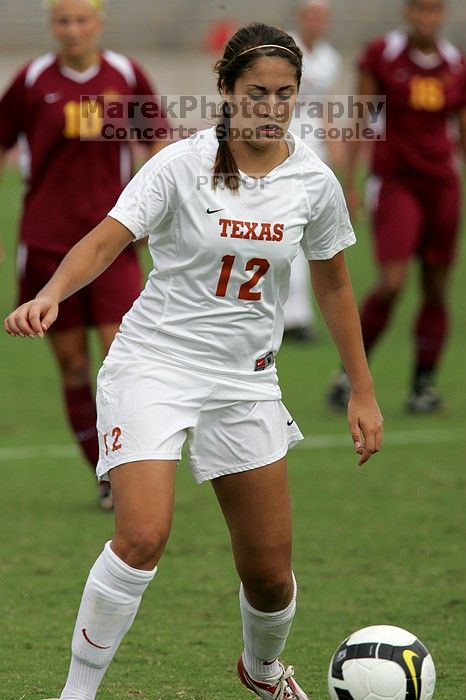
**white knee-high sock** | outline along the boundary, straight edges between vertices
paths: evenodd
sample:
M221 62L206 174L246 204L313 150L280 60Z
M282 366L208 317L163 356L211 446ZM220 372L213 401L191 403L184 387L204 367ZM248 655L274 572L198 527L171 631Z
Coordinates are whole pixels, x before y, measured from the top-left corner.
M243 625L243 636L245 647L243 654L243 659L247 672L255 679L260 681L275 680L280 676L281 672L277 658L283 650L295 615L297 590L296 581L293 574L293 583L294 589L291 602L284 610L270 613L256 610L247 601L242 584L240 590L240 606Z
M120 559L110 548L108 541L103 551L92 568L85 586L72 639L72 656L68 679L60 697L64 700L93 700L107 668L111 661L123 637L130 627L136 615L143 593L155 575L157 567L151 571L145 571L132 568Z

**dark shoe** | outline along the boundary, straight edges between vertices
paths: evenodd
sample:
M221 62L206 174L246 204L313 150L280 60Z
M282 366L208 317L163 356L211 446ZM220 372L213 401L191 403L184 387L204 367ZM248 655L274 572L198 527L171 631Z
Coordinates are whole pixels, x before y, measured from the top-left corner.
M415 383L411 394L408 398L406 405L408 412L412 414L427 414L436 412L442 407L442 401L436 389L428 378L423 378Z
M326 397L328 406L332 409L338 411L346 410L350 397L351 389L348 377L345 371L340 371L333 380L331 384Z
M317 338L316 332L312 328L308 327L293 327L284 330L283 339L284 342L288 341L292 342L305 344L315 342Z
M101 510L109 512L113 510L113 498L111 488L109 482L103 482L98 485L98 503Z

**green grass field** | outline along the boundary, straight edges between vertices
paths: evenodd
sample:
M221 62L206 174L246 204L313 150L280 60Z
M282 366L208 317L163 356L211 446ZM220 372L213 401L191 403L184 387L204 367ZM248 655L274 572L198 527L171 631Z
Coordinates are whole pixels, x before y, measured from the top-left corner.
M308 348L285 346L278 357L285 400L308 439L289 455L295 522L294 568L300 585L299 610L283 660L294 663L299 680L315 700L327 699L326 677L329 660L338 643L355 629L372 624L395 624L414 631L432 651L438 676L435 700L464 700L466 696L466 591L465 540L466 370L465 265L463 256L452 287L454 318L453 333L438 382L447 406L440 416L408 417L403 410L410 367L410 325L415 306L414 277L390 330L374 356L372 368L386 423L385 448L363 469L358 468L343 417L328 413L322 399L337 356L322 325L319 342ZM37 700L58 695L66 676L71 632L83 585L89 569L112 530L112 517L96 510L93 478L75 450L63 416L57 378L46 341L12 338L0 336L0 494L1 532L0 591L0 699L5 700ZM224 524L210 486L196 487L185 467L179 469L175 520L171 539L155 580L145 596L136 621L113 662L98 696L104 700L142 699L151 700L239 700L249 696L235 678L235 661L242 647L237 595L238 585ZM0 311L3 318L14 301L13 262L19 191L17 174L9 171L0 194L0 228L8 251L0 273ZM361 226L359 244L347 255L358 296L366 290L372 277L367 231Z

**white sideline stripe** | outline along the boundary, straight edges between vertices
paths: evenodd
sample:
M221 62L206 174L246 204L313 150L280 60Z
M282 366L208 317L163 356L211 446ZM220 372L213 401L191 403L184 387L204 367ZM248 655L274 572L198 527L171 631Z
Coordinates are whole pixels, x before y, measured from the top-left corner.
M447 429L443 430L403 431L387 432L384 437L384 445L394 446L430 444L466 441L466 430L460 429ZM0 461L17 461L52 457L65 459L78 457L80 451L73 445L44 445L40 446L14 447L0 448ZM309 450L332 448L351 448L351 439L348 433L336 434L305 436L304 440L296 445L294 449Z
M15 447L0 448L0 461L29 460L29 459L55 457L60 458L73 458L78 456L78 449L72 445L41 445L43 446Z
M417 445L466 441L466 429L443 429L445 430L401 431L385 432L383 442L384 446L388 445L392 446ZM303 441L297 444L294 449L303 449L307 450L331 448L338 448L351 446L351 436L348 434L305 436Z

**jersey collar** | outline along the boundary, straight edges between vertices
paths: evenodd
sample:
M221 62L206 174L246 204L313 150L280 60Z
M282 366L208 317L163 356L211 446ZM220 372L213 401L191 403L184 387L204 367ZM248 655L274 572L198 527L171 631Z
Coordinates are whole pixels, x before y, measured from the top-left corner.
M383 57L389 61L394 61L405 51L408 46L408 36L407 32L401 29L397 29L385 35L385 47ZM450 64L457 64L461 59L461 52L450 42L444 39L439 39L436 43L437 50L441 58Z
M59 72L65 77L73 81L73 82L82 84L87 82L94 78L100 72L101 68L101 61L98 63L89 67L87 70L81 72L64 65L61 65L59 56L57 56L57 63Z

